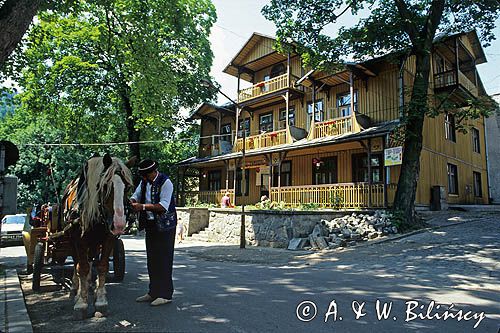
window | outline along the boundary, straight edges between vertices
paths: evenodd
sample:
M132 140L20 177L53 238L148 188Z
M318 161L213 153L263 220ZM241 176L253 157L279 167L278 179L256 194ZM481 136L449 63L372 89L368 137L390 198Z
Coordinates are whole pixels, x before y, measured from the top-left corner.
M221 171L219 170L215 171L209 171L208 176L208 190L213 191L217 191L221 189Z
M242 172L241 168L238 168L236 174L236 189L235 194L238 196L242 196ZM244 196L248 196L249 190L249 184L250 184L249 180L250 176L249 173L249 169L245 169L245 191Z
M221 140L222 141L232 142L231 141L231 124L230 123L222 125L221 130L221 135L222 133Z
M250 119L248 118L244 120L245 124L245 134L247 137L250 136ZM242 137L243 136L242 129L243 120L239 120L238 131L238 137Z
M451 113L446 113L445 116L445 138L453 142L456 142L456 138L455 121L454 115L450 114Z
M283 161L281 165L281 175L280 186L292 186L292 180L291 161ZM276 187L278 186L278 167L273 167L273 186Z
M282 108L284 109L280 109L279 118L279 128L281 129L285 129L286 127L286 108ZM289 126L295 126L295 108L293 107L289 107L288 116L288 122Z
M475 128L472 128L471 133L472 137L473 151L477 153L480 153L480 137L479 130Z
M260 115L259 120L259 127L260 133L268 132L272 132L274 130L273 121L273 113L266 113L268 114L264 114Z
M473 176L474 196L477 197L482 197L482 186L481 177L481 173L477 172L473 172Z
M352 174L353 182L369 182L368 165L368 157L366 153L356 154L352 156ZM383 171L382 154L372 154L370 164L371 162L372 183L383 182Z
M447 164L448 184L448 193L458 195L458 173L457 166L452 164Z
M339 117L346 117L351 115L351 97L350 92L346 93L337 95L337 105ZM357 104L357 91L355 91L354 94L354 102L353 100L354 107L354 111L357 112L358 111Z
M315 122L319 122L324 120L323 100L317 100L315 104ZM313 103L308 101L307 106L307 114L308 112L307 121L307 128L310 128L310 126L312 118L312 109Z
M333 184L337 183L337 157L327 157L329 158L324 158L320 160L313 160L313 185L328 184Z
M271 78L272 78L285 74L286 70L286 69L283 63L280 63L275 65L271 68L270 77Z

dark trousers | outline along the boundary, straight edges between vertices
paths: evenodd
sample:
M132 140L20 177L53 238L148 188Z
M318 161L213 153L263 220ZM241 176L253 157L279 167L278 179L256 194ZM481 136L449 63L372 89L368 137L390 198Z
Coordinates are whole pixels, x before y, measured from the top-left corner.
M155 298L162 298L171 299L174 290L173 286L172 275L173 260L175 236L175 228L172 229L165 232L159 232L146 228L146 239L147 265L150 283L149 284L149 295Z

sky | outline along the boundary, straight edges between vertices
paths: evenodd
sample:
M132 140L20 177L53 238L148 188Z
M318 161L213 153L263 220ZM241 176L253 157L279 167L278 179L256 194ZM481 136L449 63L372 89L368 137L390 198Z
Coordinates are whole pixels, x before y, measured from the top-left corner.
M236 96L237 82L237 78L229 75L222 72L248 39L254 31L272 36L274 36L276 30L274 24L263 17L261 13L262 7L269 3L269 0L212 0L217 10L217 20L212 30L210 38L214 55L214 61L211 74L221 86L221 90L230 97L234 99ZM478 66L478 71L488 94L500 93L500 19L497 19L494 33L497 38L485 51L488 62ZM345 17L340 24L344 24L348 25L355 21L353 17ZM219 94L218 103L224 103L228 100ZM335 27L330 27L329 32L335 29Z

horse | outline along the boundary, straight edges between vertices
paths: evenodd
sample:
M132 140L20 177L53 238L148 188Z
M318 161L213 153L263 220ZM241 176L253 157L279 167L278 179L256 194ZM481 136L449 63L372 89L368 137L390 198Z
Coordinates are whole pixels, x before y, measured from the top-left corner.
M76 299L73 309L75 317L82 319L86 317L88 306L88 295L90 280L92 273L92 260L97 259L96 268L98 276L94 303L96 312L106 313L108 305L105 287L105 282L109 267L109 259L116 237L123 233L126 222L125 212L126 192L133 184L132 175L128 167L134 162L133 158L125 164L119 159L107 154L103 157L95 156L89 159L84 166L79 176L70 182L64 191L61 208L68 231L73 254L74 266L70 296Z

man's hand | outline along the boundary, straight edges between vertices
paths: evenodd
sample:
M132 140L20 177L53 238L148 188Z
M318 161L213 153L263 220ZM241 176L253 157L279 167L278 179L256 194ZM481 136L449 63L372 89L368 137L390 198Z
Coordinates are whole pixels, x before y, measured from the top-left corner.
M133 202L131 203L132 209L136 212L138 212L143 210L143 207L144 205L140 203Z

